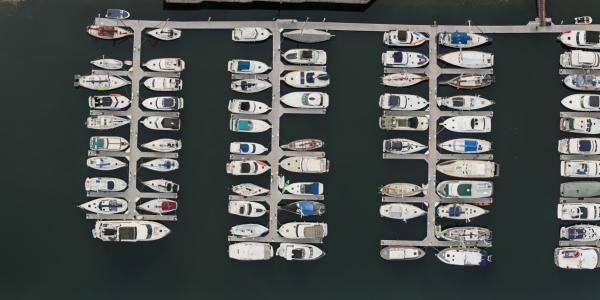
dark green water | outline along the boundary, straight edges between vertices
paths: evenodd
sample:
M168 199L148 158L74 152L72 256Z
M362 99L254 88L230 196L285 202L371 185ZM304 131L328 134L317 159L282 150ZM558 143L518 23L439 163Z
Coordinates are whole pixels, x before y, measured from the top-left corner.
M380 34L337 32L334 40L321 45L329 54L328 70L334 80L327 90L333 102L326 116L285 116L282 122L282 141L307 136L319 137L327 141L327 155L333 165L327 176L296 176L292 179L317 178L325 182L330 234L322 248L329 254L315 264L286 263L279 259L260 263L240 263L228 259L226 235L230 226L243 220L226 214L227 188L240 180L225 175L228 142L241 137L228 132L227 100L233 96L225 66L227 59L243 57L269 61L270 43L254 45L232 44L229 31L185 31L183 39L168 44L145 40L142 60L167 56L183 57L189 66L184 75L184 92L182 170L171 178L181 183L179 223L167 223L174 234L159 242L121 245L92 240L90 230L93 225L75 205L84 201L83 179L95 174L84 166L88 133L83 125L88 110L85 100L91 92L71 88L72 74L83 74L90 70L88 61L104 54L123 59L130 58L131 40L114 42L93 40L83 31L94 15L108 7L121 7L130 10L136 18L152 19L195 20L211 17L215 20L270 20L274 17L337 21L428 24L437 19L438 23L463 24L469 18L476 24L523 24L534 17L535 1L377 1L363 11L306 10L303 6L281 11L274 7L246 10L238 8L228 9L164 10L160 0L127 1L29 1L20 7L0 6L0 53L2 61L2 158L3 216L0 276L0 299L385 299L559 299L597 299L596 288L600 272L566 272L553 267L552 250L557 245L559 224L555 216L559 181L556 142L560 137L558 126L559 101L569 93L559 82L557 59L563 50L552 35L494 35L494 43L484 49L496 53L496 85L481 91L481 95L496 100L493 133L484 137L494 141L494 155L501 168L491 214L473 222L494 229L494 264L487 269L457 268L441 264L430 252L421 262L387 263L378 257L379 239L422 238L426 232L424 219L405 224L383 220L378 215L379 198L375 188L388 181L426 181L425 162L382 161L381 140L392 135L377 129L377 97L386 90L378 83L382 72L380 53L384 50ZM549 15L558 20L598 12L598 1L560 1L549 3ZM405 91L426 95L424 83ZM142 131L142 141L164 136ZM453 95L454 90L440 87L440 95ZM266 143L268 133L251 138ZM405 135L424 142L425 134ZM261 92L254 99L268 100L270 95ZM440 141L456 137L443 131ZM142 171L141 179L149 179L152 174ZM283 49L296 46L286 40ZM152 95L142 89L142 98ZM266 184L266 175L256 182Z

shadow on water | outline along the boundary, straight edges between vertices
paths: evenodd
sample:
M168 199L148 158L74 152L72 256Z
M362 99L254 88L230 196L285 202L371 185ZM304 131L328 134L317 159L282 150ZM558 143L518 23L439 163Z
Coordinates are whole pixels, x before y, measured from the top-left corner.
M324 11L342 11L363 12L369 8L377 0L372 0L368 3L364 4L332 3L296 3L268 2L260 1L244 3L224 2L214 2L208 1L199 3L185 4L163 3L163 8L166 10L278 10L299 11L303 10Z

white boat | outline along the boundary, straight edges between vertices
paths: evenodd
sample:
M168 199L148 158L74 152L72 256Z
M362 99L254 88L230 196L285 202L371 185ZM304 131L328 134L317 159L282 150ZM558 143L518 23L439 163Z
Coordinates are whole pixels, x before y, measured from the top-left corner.
M554 261L556 266L563 269L595 269L600 267L600 248L594 247L584 247L581 246L577 247L559 247L555 249L554 254Z
M579 24L583 25L587 25L592 23L593 21L592 17L590 16L579 16L574 18L574 24L579 25Z
M155 199L148 201L138 205L137 207L138 209L146 211L157 214L164 214L169 213L174 211L178 209L178 204L176 201L169 199Z
M444 106L456 110L475 110L484 108L493 105L494 101L483 98L478 96L470 95L460 95L456 96L448 97L443 98L441 97L437 99L437 103L440 107Z
M231 227L230 232L232 235L240 237L247 238L259 237L263 235L269 231L270 230L266 227L262 225L258 224L240 224L242 225L238 225Z
M182 109L184 106L184 100L182 97L166 96L161 96L155 97L148 98L142 101L142 106L146 108L151 110L166 111L173 111Z
M485 250L477 248L469 248L460 247L456 248L446 248L437 253L436 256L439 260L445 263L450 265L465 266L475 266L484 267L489 265L492 261L492 256Z
M319 88L328 86L330 83L330 77L327 72L324 71L309 70L305 71L293 71L289 72L283 77L283 81L287 84L293 87L298 88Z
M563 154L570 154L593 155L600 154L600 138L568 138L559 140L558 145L558 151Z
M324 185L319 182L296 182L291 184L286 184L282 189L282 193L288 192L294 195L301 195L305 196L312 195L322 195L324 191Z
M250 183L243 183L231 187L232 191L232 192L237 193L236 194L247 197L256 196L268 193L269 189L264 188L260 186Z
M177 151L181 149L182 147L181 141L179 140L172 139L168 138L162 138L164 139L160 139L154 140L150 142L142 144L141 146L147 149L158 152L164 152L162 153Z
M395 94L385 93L380 96L379 100L379 104L380 108L388 110L403 111L414 111L423 109L429 105L428 101L422 97L416 95L404 94Z
M600 53L596 52L579 50L575 50L571 51L567 51L560 55L560 64L563 68L586 69L600 69Z
M297 30L287 31L282 34L284 37L297 42L304 43L314 43L323 42L331 39L334 35L326 31L319 30L313 29L299 29Z
M454 116L456 117L451 117L445 120L440 124L450 131L464 133L486 133L491 132L491 118L486 116Z
M590 111L594 112L596 111L600 111L600 94L575 94L568 96L561 100L561 104L567 108L572 110L579 111Z
M98 170L106 171L119 169L120 168L126 166L127 164L118 159L111 157L103 157L97 156L99 157L91 157L86 160L86 165L91 168Z
M426 80L429 78L425 75L409 73L394 73L383 76L382 81L383 85L387 86L396 87L406 87L414 85Z
M240 132L257 133L264 132L270 129L271 125L267 122L262 120L254 119L244 119L236 118L232 116L230 120L230 130L236 132Z
M464 49L468 48L472 48L491 42L491 38L483 35L470 32L441 32L438 36L438 40L439 44L447 47L456 48L460 48Z
M108 177L87 177L84 184L86 191L91 192L117 192L125 190L127 187L127 183L123 180L118 178Z
M584 224L579 224L570 226L561 227L560 232L560 238L565 239L570 241L581 242L594 242L600 240L600 226L596 225Z
M128 11L121 9L107 9L105 16L105 18L120 20L128 19L130 17L130 13Z
M142 163L141 166L147 169L159 172L168 172L176 170L179 168L179 163L176 159L166 158L159 158L148 161Z
M286 223L279 227L278 232L282 237L290 239L322 239L327 236L328 228L326 223L312 222L290 222Z
M258 42L263 41L269 38L272 34L268 29L259 27L242 27L240 28L234 28L232 31L232 40L236 42Z
M110 110L120 110L125 108L129 106L131 102L129 98L119 94L111 94L109 95L104 95L90 96L88 99L88 104L91 109Z
M96 222L95 227L92 231L93 237L105 241L126 242L149 241L157 240L163 238L169 234L170 230L165 226L157 222L140 220L128 221L109 221L104 220Z
M471 199L478 198L484 198L491 197L493 193L493 182L489 181L456 180L449 180L447 181L443 181L438 184L436 188L436 191L440 197L447 198Z
M600 76L589 74L573 74L565 77L563 81L566 86L572 89L582 91L600 91Z
M292 141L286 144L279 146L283 149L287 149L293 151L297 151L301 152L306 151L310 151L318 149L323 147L325 143L321 140L312 138L304 138L306 139L301 139Z
M425 55L417 52L407 51L384 51L381 56L382 63L384 67L391 67L412 68L416 68L423 67L429 63L429 58Z
M118 214L123 213L128 210L128 204L127 200L119 198L98 198L89 201L78 206L78 207L93 213L100 214Z
M325 254L321 249L313 245L307 244L285 243L281 243L276 251L276 255L285 259L289 261L293 260L306 261L311 261L316 260L324 256Z
M263 114L268 112L271 108L266 104L258 101L238 99L230 99L228 106L228 110L233 113L244 114Z
M416 260L421 258L425 255L425 251L421 248L417 247L403 246L388 246L380 249L380 255L383 259L388 260Z
M440 238L449 241L464 243L473 243L486 241L490 241L492 236L491 230L482 227L470 226L466 226L462 227L453 227L442 230L438 227L435 234L437 238Z
M181 72L185 70L185 61L180 58L160 58L156 59L152 59L141 65L152 71L161 72Z
M385 204L380 206L379 212L381 217L384 217L393 219L397 219L405 221L425 215L426 211L414 205L405 203L391 203Z
M557 206L557 215L558 219L568 221L600 221L600 204L596 203L559 203Z
M387 130L417 131L424 131L428 129L429 123L429 116L420 116L416 117L406 116L394 116L384 115L379 118L379 125L380 129Z
M560 171L561 176L565 177L586 178L600 178L600 160L566 160L568 161L561 160Z
M598 31L571 30L570 30L569 30L562 33L558 38L560 42L564 45L568 47L586 49L600 49L600 32Z
M258 160L235 160L226 164L226 173L233 175L259 175L264 173L271 169L269 165L266 161Z
M179 190L179 185L172 181L164 179L154 179L156 180L143 181L142 183L153 190L158 192L165 193L177 193Z
M231 214L246 217L259 217L264 215L267 211L266 207L262 204L258 202L233 200L229 201L228 208L228 212Z
M282 54L282 57L288 62L294 64L319 65L325 65L327 61L327 55L324 50L310 49L291 49Z
M458 89L474 89L483 88L488 86L492 84L495 80L493 76L488 74L483 75L477 74L463 74L452 78L445 82L439 83L449 85Z
M265 153L269 149L262 145L263 144L248 142L231 142L230 145L230 153L237 154L246 154L251 155L249 154L257 155Z
M266 243L252 242L240 242L238 243L230 244L228 250L229 258L242 261L255 261L268 260L273 257L273 248L270 244Z
M116 89L130 84L130 82L125 80L120 77L112 75L85 75L83 76L76 76L76 85L89 89L93 90L102 91L106 91Z
M155 91L178 91L182 90L183 86L183 82L180 78L162 77L152 77L144 80L144 86L149 89Z
M421 193L426 194L427 185L420 186L415 184L409 183L389 183L384 186L380 187L380 193L386 196L393 197L408 197L417 195Z
M173 40L180 38L182 34L181 30L171 28L163 27L164 28L159 28L145 32L149 35L160 40L168 41Z
M244 79L240 80L236 80L231 83L231 89L238 92L245 93L257 93L267 89L272 86L270 82L264 80L256 79Z
M316 109L321 109L329 107L329 96L327 93L319 92L291 92L280 97L280 101L286 105L297 108Z
M479 139L463 138L459 138L446 141L438 144L438 147L447 151L455 153L482 153L487 152L491 150L491 142L485 140Z
M133 35L133 31L121 27L113 26L91 25L86 28L87 33L97 38L110 40L113 39L119 39L131 35Z
M409 47L418 46L426 42L429 39L425 33L412 31L398 30L392 30L384 33L383 37L383 41L385 45L392 46Z
M122 69L124 64L123 61L115 59L107 58L101 58L103 59L99 59L90 61L91 64L99 68L109 70L118 70Z
M464 178L490 178L499 175L499 166L495 163L490 161L474 160L448 160L440 162L437 166L438 171L449 176Z
M560 120L560 130L567 132L574 133L586 134L590 135L595 134L600 134L600 119L596 118L588 117L561 117Z
M232 73L237 74L258 74L266 72L271 69L268 65L262 62L254 60L237 59L233 59L228 62L227 66L227 70Z
M469 221L470 219L478 217L483 215L489 213L489 211L478 206L470 204L462 203L458 203L452 204L441 205L436 208L436 212L439 218L447 218L457 220L465 220Z
M127 140L121 137L115 136L91 136L89 144L89 149L97 151L123 151L125 150L130 146Z
M141 122L146 128L155 130L176 131L180 130L180 119L177 117L150 116L149 116L142 119Z
M396 138L392 139L387 139L383 141L383 153L402 154L408 154L418 152L427 149L427 146L415 141L407 139L401 138Z
M92 129L100 130L104 130L113 129L130 123L130 119L127 117L122 117L110 115L92 115L87 118L86 123L87 128Z
M291 172L300 173L325 173L329 171L329 162L326 158L322 158L302 156L295 156L293 157L288 157L282 160L279 164L283 169Z
M480 51L455 51L457 52L452 52L441 55L439 59L449 64L463 68L475 69L490 68L494 65L494 54Z

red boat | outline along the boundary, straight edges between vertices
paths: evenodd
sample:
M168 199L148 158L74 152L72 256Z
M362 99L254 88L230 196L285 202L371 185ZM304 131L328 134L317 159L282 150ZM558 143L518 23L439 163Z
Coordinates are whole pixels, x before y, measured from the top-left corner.
M301 140L296 140L291 142L286 145L282 145L281 148L283 149L287 149L295 151L309 151L321 148L324 144L324 142L318 139L299 139Z
M87 30L88 34L101 39L117 39L125 37L133 34L133 32L124 28L119 27L115 26L109 26L91 25L87 26Z
M161 214L172 212L176 210L178 206L177 202L173 200L167 199L154 199L149 201L142 204L138 205L138 209L144 210L152 213Z

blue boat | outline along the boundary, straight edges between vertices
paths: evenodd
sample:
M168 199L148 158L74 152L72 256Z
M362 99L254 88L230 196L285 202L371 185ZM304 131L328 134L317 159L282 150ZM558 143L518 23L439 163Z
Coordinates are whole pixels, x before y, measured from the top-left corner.
M437 145L440 146L439 147L450 152L457 153L480 153L487 152L491 150L491 142L484 140L480 139L462 138L445 141Z
M130 13L128 11L120 9L107 9L105 16L106 18L113 19L118 19L120 20L127 19L130 17Z
M314 201L310 201L302 200L285 205L281 207L281 209L290 212L294 213L302 217L319 216L323 215L325 212L325 204Z

